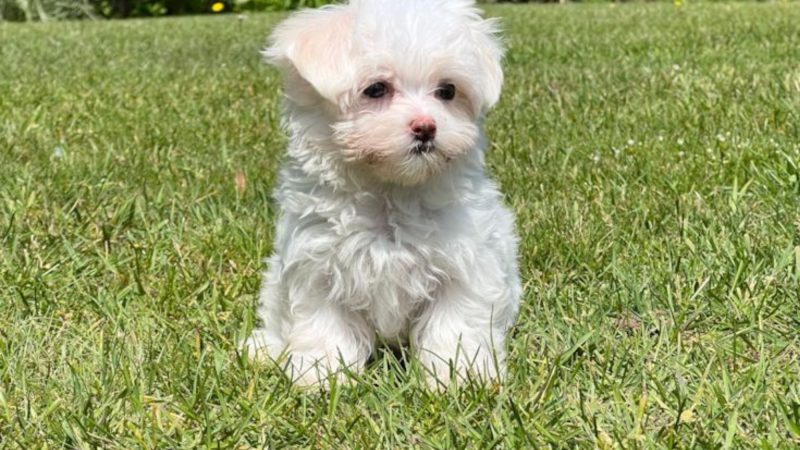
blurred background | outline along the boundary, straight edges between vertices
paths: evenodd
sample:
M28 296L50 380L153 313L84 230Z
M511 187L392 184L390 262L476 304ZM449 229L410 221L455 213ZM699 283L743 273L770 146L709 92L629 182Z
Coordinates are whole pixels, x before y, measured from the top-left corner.
M337 2L330 0L0 0L0 21L43 21L87 18L91 19L168 16L173 15L257 11L278 11L309 7L315 7ZM493 0L479 3L526 3L528 0ZM555 1L553 0L540 0L540 4Z

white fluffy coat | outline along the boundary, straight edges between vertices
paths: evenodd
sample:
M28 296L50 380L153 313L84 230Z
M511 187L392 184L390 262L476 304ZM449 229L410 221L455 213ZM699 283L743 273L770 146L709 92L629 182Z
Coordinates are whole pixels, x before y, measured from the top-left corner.
M468 374L487 381L500 378L504 370L506 333L517 315L520 293L513 215L502 205L502 195L484 172L482 116L497 101L502 83L501 54L494 23L481 18L470 0L362 0L348 4L296 13L275 30L266 56L285 73L285 122L290 138L287 158L280 172L275 198L281 209L273 251L263 283L258 314L263 323L245 343L251 355L283 361L290 376L301 384L316 384L345 366L354 371L361 370L378 342L409 343L434 380L464 379ZM432 152L413 151L418 142L409 136L407 122L422 115L438 123ZM377 80L390 88L381 99L365 98L363 89ZM452 83L458 92L453 100L442 100L441 83Z

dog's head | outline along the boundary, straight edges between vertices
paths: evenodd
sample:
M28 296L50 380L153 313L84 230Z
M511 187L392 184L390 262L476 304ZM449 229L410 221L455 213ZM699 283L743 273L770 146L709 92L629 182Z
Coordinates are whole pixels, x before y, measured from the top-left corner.
M499 99L503 78L500 62L502 51L494 21L482 19L472 0L353 0L348 4L298 12L280 24L274 32L265 56L284 71L286 98L297 114L304 114L325 126L345 161L367 169L382 181L406 185L420 184L440 172L451 162L475 147L479 138L478 119Z

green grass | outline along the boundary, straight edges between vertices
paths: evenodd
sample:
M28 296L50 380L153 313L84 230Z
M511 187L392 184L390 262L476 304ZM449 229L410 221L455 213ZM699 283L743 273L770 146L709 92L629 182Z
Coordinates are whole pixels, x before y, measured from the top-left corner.
M278 74L261 63L257 51L280 15L225 16L141 21L0 25L0 447L153 448L246 447L387 448L418 447L795 448L800 444L800 32L800 9L796 3L776 4L519 6L491 7L490 14L503 17L508 45L505 95L488 120L490 168L517 214L525 294L520 316L510 340L509 377L502 391L467 387L438 395L425 390L416 365L405 368L384 352L353 386L335 386L330 393L293 390L275 368L252 363L237 354L236 343L252 329L260 269L270 249L275 209L269 197L285 141L278 125Z

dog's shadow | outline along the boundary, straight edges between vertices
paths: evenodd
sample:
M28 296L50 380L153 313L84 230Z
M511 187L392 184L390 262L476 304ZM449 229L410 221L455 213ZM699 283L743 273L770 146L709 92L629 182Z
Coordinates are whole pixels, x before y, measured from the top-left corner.
M411 364L412 358L411 351L407 344L399 344L380 342L366 363L367 370L387 370L398 371L402 373L407 373Z

